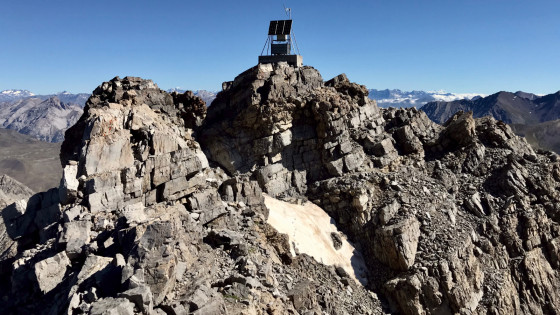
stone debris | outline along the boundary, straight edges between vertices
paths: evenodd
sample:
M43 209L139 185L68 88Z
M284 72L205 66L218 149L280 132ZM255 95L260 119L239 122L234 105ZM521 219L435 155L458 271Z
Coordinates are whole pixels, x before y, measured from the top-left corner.
M505 124L490 117L473 119L472 113L459 112L443 125L433 124L423 112L413 109L381 109L367 97L367 89L340 75L326 82L312 66L296 68L280 63L254 66L226 84L209 107L191 92L166 94L151 81L133 77L115 78L95 88L80 119L67 132L59 155L64 170L59 188L35 194L24 189L8 190L7 178L0 178L0 314L30 313L105 314L473 314L549 314L560 310L560 223L560 161L555 153L534 150ZM314 204L328 214L327 221L338 229L324 234L321 242L335 253L343 252L346 239L354 244L355 258L362 254L367 285L352 281L352 273L340 263L329 265L305 253L301 240L279 232L267 221L286 219L267 207L263 193L274 202L290 203L290 210ZM319 241L309 236L308 245Z
M54 256L43 260L35 264L34 268L35 270L35 276L40 290L45 294L49 292L58 286L63 280L67 270L67 268L70 264L70 260L64 251Z

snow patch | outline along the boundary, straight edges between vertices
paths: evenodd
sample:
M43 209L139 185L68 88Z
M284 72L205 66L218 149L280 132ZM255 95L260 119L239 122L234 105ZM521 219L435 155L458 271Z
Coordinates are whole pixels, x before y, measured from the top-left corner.
M309 201L302 205L297 205L289 203L276 199L264 194L265 200L265 204L269 210L269 214L268 223L281 233L287 234L289 238L291 253L295 256L296 251L310 255L316 260L326 265L340 266L358 283L365 285L367 284L367 270L362 254L349 242L348 242L345 235L337 229L332 218L322 209ZM334 247L331 233L338 233L342 241L342 245L338 250Z

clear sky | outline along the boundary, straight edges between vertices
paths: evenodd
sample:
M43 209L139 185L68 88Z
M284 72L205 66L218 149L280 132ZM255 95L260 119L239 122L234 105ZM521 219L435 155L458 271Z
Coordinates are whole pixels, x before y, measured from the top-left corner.
M295 36L305 64L317 68L326 80L340 73L346 73L351 80L372 88L399 88L405 90L442 90L465 93L472 92L488 94L503 90L545 94L560 91L560 0L419 0L321 1L299 0L204 1L36 0L3 0L0 7L0 89L24 89L43 94L67 90L71 92L90 92L102 82L117 76L132 75L152 79L163 89L173 88L220 90L222 82L232 80L238 74L255 65L266 40L269 20L285 18L283 4L293 9Z

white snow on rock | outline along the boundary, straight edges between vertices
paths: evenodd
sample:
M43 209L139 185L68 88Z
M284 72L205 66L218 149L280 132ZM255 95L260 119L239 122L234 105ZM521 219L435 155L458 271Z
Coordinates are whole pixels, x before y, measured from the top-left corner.
M311 202L307 202L302 205L298 205L289 203L276 199L264 194L265 200L265 204L269 210L269 217L267 222L281 233L287 234L289 238L292 255L296 256L296 252L308 254L318 261L326 265L340 266L352 277L363 285L367 284L366 268L364 260L360 252L354 248L352 244L346 240L346 236L337 229L332 218L322 209ZM342 241L342 247L335 249L331 235L332 232L340 234Z

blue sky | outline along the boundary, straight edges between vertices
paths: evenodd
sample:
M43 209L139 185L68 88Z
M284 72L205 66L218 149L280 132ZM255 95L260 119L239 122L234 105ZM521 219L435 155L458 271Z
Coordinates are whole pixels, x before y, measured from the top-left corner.
M560 91L560 1L477 0L415 1L410 0L356 1L261 0L257 1L104 1L77 1L55 0L47 1L5 0L0 7L0 89L28 89L35 93L50 93L65 90L72 92L90 92L102 82L117 76L133 75L151 79L164 89L173 88L220 90L222 82L231 80L238 74L255 64L266 40L269 20L285 18L283 4L293 9L295 36L305 64L317 68L327 80L340 73L346 73L351 80L371 88L398 88L406 90L442 90L465 93L472 92L488 94L502 90L513 91L521 90L544 94Z

